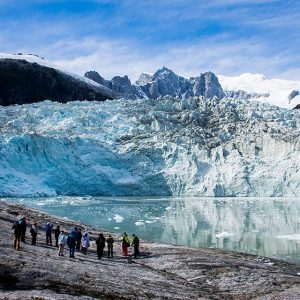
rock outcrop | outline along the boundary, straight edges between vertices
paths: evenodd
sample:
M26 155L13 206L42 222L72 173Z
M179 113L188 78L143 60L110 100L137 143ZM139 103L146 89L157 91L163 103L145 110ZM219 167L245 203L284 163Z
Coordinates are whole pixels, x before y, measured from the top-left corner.
M0 243L0 299L14 300L21 299L119 299L217 299L300 299L300 288L299 265L238 253L224 251L216 249L199 249L153 243L147 243L141 240L141 257L133 260L131 247L128 259L122 257L120 243L115 234L114 259L106 259L106 252L101 260L97 259L95 248L95 241L98 231L90 226L76 223L66 219L54 217L42 212L25 207L0 201L0 220L1 232ZM66 257L58 256L57 248L46 245L43 225L50 221L68 232L76 225L80 225L89 232L91 237L91 246L86 256L76 251L75 258L69 258L65 249ZM15 251L12 246L13 238L12 223L19 218L22 214L26 217L28 225L26 243L22 243L19 251ZM35 221L38 225L39 232L36 246L30 245L29 226Z
M189 79L176 75L173 71L165 67L164 67L153 74L142 73L136 83L136 85L131 84L128 76L121 77L117 76L108 81L103 78L95 71L90 71L85 74L86 77L108 87L117 93L122 97L128 99L136 99L147 98L154 99L168 95L174 97L187 98L195 96L204 96L208 98L216 97L220 99L224 97L225 95L220 84L215 74L211 72L207 72L197 77L192 77Z
M246 91L242 90L226 90L225 93L226 97L234 99L239 99L256 100L262 98L266 98L270 97L270 94L266 93L247 93Z
M291 100L300 94L300 92L297 90L293 90L288 96L288 100L290 101Z
M77 100L92 100L103 101L107 99L111 99L116 97L115 93L104 86L96 85L72 76L56 69L41 65L37 63L28 61L23 59L14 59L9 58L5 59L0 59L0 105L5 106L16 104L23 104L43 101L47 99L60 102L65 102Z

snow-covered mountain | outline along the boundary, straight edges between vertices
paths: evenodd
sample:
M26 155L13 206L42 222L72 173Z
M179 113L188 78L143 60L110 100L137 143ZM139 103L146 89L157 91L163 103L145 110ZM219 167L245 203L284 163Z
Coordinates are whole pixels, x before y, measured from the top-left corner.
M43 101L49 99L64 102L76 100L96 100L101 101L114 98L118 95L106 87L84 77L76 75L61 69L47 61L35 55L11 54L0 53L0 105L22 104Z
M222 87L226 95L234 98L238 98L262 101L263 102L268 102L272 104L287 108L293 108L300 104L300 82L296 81L277 79L267 79L263 74L256 74L246 73L239 76L233 77L218 75L219 80Z
M236 99L209 99L202 97L183 99L176 97L164 97L156 100L148 99L130 101L122 99L102 102L71 102L66 104L54 103L49 101L19 106L0 107L0 196L51 195L175 195L179 194L211 196L300 196L300 111L283 109L266 103Z

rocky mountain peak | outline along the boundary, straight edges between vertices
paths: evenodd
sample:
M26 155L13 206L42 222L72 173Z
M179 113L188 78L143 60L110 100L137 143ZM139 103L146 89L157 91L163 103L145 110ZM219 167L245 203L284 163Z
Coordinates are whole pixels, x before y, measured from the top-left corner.
M144 73L144 72L140 74L139 78L136 82L136 85L141 86L139 85L144 85L152 81L152 74L148 73Z
M200 94L208 98L212 98L212 97L216 96L219 98L223 98L225 95L216 75L212 72L210 71L204 73L200 75L199 82L198 86Z
M188 79L178 75L168 68L164 66L156 71L153 75L148 73L142 73L136 83L136 85L132 85L127 75L123 76L115 76L109 81L106 80L94 71L87 72L85 76L101 84L106 86L116 92L122 97L130 99L150 98L155 99L159 97L168 95L173 96L178 96L182 98L186 98L196 96L204 96L208 98L217 97L222 99L225 95L216 75L211 71L204 73L199 76Z
M105 80L102 76L100 76L98 72L94 71L89 71L84 74L85 77L90 79L94 81L107 87L109 87L109 81Z

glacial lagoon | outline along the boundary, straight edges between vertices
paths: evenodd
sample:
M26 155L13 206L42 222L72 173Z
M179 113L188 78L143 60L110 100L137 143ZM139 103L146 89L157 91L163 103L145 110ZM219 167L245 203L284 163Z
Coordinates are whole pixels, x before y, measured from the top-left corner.
M4 200L22 203L31 207L40 209L57 216L64 217L110 231L121 233L125 231L131 234L135 233L143 239L178 245L185 245L193 247L211 247L253 254L265 257L271 257L300 262L300 198L208 198L186 197L53 197L47 198L10 198Z

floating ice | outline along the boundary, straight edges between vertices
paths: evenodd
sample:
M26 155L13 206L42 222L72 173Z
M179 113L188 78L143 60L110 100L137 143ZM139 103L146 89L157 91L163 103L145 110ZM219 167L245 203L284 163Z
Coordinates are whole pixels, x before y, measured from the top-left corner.
M116 223L122 223L124 219L125 218L120 215L116 215L112 218L114 219Z
M139 221L135 222L136 227L137 226L141 226L144 225L144 222Z

